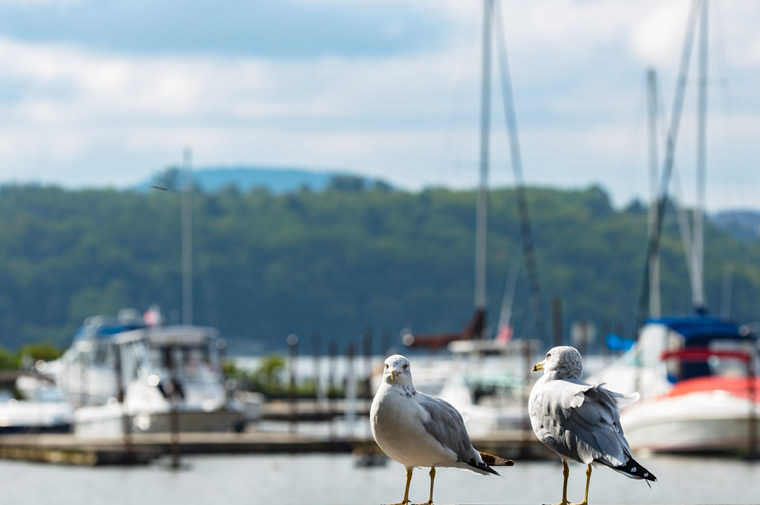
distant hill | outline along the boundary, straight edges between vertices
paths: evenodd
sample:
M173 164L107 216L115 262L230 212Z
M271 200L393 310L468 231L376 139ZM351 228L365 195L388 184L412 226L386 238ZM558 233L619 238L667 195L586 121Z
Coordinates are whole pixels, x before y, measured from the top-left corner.
M194 184L200 187L203 191L214 192L225 187L234 186L245 192L257 187L268 189L269 193L277 194L293 192L305 187L315 191L324 190L334 178L338 177L361 181L364 185L369 186L376 184L387 184L380 180L342 172L316 171L293 167L276 167L242 166L240 167L201 167L194 169L192 173ZM134 186L134 190L145 191L155 184L174 186L180 186L179 172L176 167L172 167Z
M333 179L324 190L276 194L263 191L200 193L193 197L193 322L218 328L233 348L248 352L283 349L289 333L303 338L303 352L310 352L313 335L320 334L323 347L334 341L342 355L349 345L362 350L364 328L373 331L375 349L399 345L402 327L421 334L461 330L472 312L476 191L431 188L416 192L387 190L377 185L357 190L359 179L344 176ZM0 188L0 347L15 349L36 340L67 346L82 320L94 314L114 314L123 307L145 308L158 303L169 322L181 321L181 196L175 191L116 191L112 189L69 189L53 186L11 185ZM571 190L528 187L527 192L545 318L555 297L562 299L562 327L567 338L574 321L593 321L600 334L633 335L646 248L647 212L640 204L617 210L600 187ZM739 240L709 221L705 222L705 295L712 308L721 307L726 265L732 265L731 316L740 322L757 320L760 285L760 240ZM489 193L487 313L493 327L501 308L505 282L522 248L516 190L502 187ZM680 235L672 212L664 222L661 244L661 297L663 314L690 312L692 299ZM528 282L524 267L518 275L511 318L516 338L536 336Z
M711 216L712 220L718 227L723 229L738 238L748 240L760 238L760 211L752 210L728 210L717 212Z

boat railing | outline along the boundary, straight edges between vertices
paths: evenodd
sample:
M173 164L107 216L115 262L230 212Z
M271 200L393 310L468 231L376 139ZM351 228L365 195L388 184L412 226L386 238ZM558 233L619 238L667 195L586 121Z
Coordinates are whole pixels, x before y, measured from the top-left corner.
M666 351L661 354L661 360L677 358L683 361L705 361L711 357L731 358L743 361L750 366L753 362L753 358L751 354L747 352L739 350L721 350L705 348L689 348L673 351ZM754 375L752 369L749 369L749 374Z

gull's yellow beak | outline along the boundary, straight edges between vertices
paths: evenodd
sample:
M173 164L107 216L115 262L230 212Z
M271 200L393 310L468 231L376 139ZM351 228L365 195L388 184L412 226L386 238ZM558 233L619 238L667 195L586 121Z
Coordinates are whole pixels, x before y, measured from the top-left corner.
M395 369L390 371L391 380L395 380L396 376L397 376L401 373Z
M533 372L539 371L544 369L544 361L537 363L533 366L532 371Z

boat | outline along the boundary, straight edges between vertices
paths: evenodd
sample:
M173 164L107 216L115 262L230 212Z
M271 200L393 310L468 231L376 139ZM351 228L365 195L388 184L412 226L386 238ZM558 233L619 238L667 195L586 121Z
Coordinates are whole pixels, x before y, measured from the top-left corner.
M179 431L242 431L248 422L260 415L260 410L253 399L240 400L227 390L221 367L219 346L222 342L216 329L192 325L161 325L160 317L149 311L143 316L133 309L122 309L116 317L99 315L87 318L77 333L71 345L58 360L46 363L41 372L52 378L69 403L75 408L72 420L74 434L85 437L106 437L117 436L127 431L134 433L169 432L172 428L168 419L178 412Z
M37 433L68 433L71 429L73 414L73 410L60 391L48 380L22 371L15 380L15 391L22 397L16 398L10 390L0 389L0 434Z
M680 317L670 317L651 320L642 329L639 342L613 365L594 378L598 382L605 382L610 389L624 393L640 391L643 399L621 409L621 424L632 449L678 453L744 453L756 451L760 423L757 412L760 399L760 381L757 377L757 337L746 328L703 313Z
M124 332L147 327L143 318L135 309L121 309L116 317L100 315L88 317L77 331L70 346L59 359L47 363L42 373L52 377L69 402L75 407L104 404L116 395L117 389L115 370L115 357L113 345L114 337Z
M244 431L247 420L245 407L226 390L220 366L217 345L218 337L216 329L197 326L175 325L138 328L116 334L109 340L114 358L114 382L117 390L104 404L80 407L74 411L74 433L79 437L97 438L122 436L128 433L197 432Z
M536 340L518 339L507 342L493 339L454 340L447 345L449 356L421 357L414 364L415 388L420 391L444 399L462 414L470 436L485 436L498 432L525 429L528 425L527 399L532 385L530 374L535 349L539 347ZM378 374L375 378L377 387L381 379Z

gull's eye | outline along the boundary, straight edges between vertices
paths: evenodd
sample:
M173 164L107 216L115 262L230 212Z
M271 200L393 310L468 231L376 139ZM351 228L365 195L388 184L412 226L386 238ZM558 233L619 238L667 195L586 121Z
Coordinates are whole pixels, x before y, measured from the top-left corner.
M384 365L385 369L388 369L389 365L387 364Z
M546 356L546 358L550 358L551 354L549 353L547 353Z
M404 364L403 368L406 370L410 367L409 366L408 364Z

